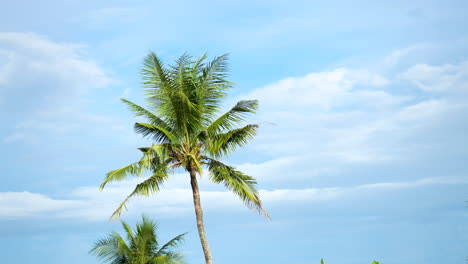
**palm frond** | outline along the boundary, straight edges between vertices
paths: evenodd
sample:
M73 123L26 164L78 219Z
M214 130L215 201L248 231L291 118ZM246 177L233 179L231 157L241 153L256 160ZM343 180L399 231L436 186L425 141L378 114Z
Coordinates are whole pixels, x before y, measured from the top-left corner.
M157 235L156 234L157 226L156 222L153 221L143 215L142 218L142 222L138 223L136 227L135 242L135 248L141 255L145 256L149 256L155 252L158 247Z
M182 135L187 135L193 133L193 127L197 127L199 118L193 117L199 115L199 109L196 104L191 98L195 86L191 85L190 75L187 74L191 68L188 55L183 55L177 61L177 65L169 68L165 68L160 60L154 53L150 52L145 59L144 64L144 69L142 73L144 81L144 87L148 95L149 102L159 116L164 116L167 123L172 127L175 134Z
M245 126L241 128L232 130L225 133L215 135L210 139L208 149L207 149L210 154L215 157L220 157L228 154L234 151L237 147L241 147L247 144L249 140L253 139L257 132L259 125L255 124L251 124Z
M130 193L118 207L114 212L110 218L113 219L119 218L129 199L136 195L145 196L149 196L150 194L159 192L160 188L164 181L166 181L168 177L167 170L166 166L162 167L146 180L138 184L137 185L132 193Z
M153 171L160 166L159 164L163 162L170 162L172 158L169 156L173 154L173 153L171 144L167 144L163 143L165 144L154 144L150 147L149 148L145 148L143 152L145 157L147 157L148 162L153 162L153 164L157 167L152 167ZM154 161L156 160L157 162Z
M102 259L106 259L110 256L112 256L116 254L119 254L117 247L117 241L112 237L108 237L110 238L106 238L100 239L96 242L94 246L89 252L91 254L95 254L98 258Z
M148 264L182 264L183 262L183 258L182 254L178 253L169 253L169 254L162 256L155 256L151 258L148 262Z
M143 175L145 171L150 170L154 172L160 167L162 163L166 164L169 160L167 155L169 151L169 144L162 144L154 145L148 148L139 148L143 153L143 157L137 162L128 165L116 170L111 171L106 175L105 180L101 183L100 187L101 191L108 183L115 181L121 181L125 179L129 176L135 176L139 177Z
M128 254L130 251L129 247L119 234L113 232L109 237L98 240L90 251L89 253L95 255L99 259L112 264L120 264L127 263Z
M132 229L126 222L122 221L121 223L126 233L127 239L129 241L132 243L134 238L134 231Z
M232 108L224 114L219 117L208 126L206 130L208 134L216 134L220 133L225 130L230 130L236 125L242 122L247 115L250 114L255 113L258 107L258 100L241 100Z
M126 104L130 111L134 112L136 116L140 116L144 117L152 124L168 129L168 124L166 124L166 122L156 115L149 110L141 106L123 98L119 99Z
M116 232L112 232L110 236L116 241L117 248L119 253L124 257L128 257L131 253L130 245L125 241L121 235Z
M163 127L153 124L143 123L138 122L134 124L134 129L136 133L140 134L144 137L150 137L153 139L158 143L176 143L178 139L177 138L172 132L168 130Z
M219 110L221 99L226 96L226 91L232 87L232 83L226 80L228 69L228 53L215 58L204 67L201 70L201 75L198 80L197 99L199 103L203 108L203 121L205 122L212 119L213 115Z
M158 251L156 255L161 255L173 252L172 250L179 245L184 242L184 238L187 233L183 233L175 237L162 246Z
M191 71L192 73L192 75L197 75L201 72L202 72L205 65L205 61L208 55L208 53L205 53L193 63Z
M128 165L118 169L108 172L104 180L101 184L100 186L100 190L104 189L105 186L109 183L115 181L121 181L125 179L130 175L135 176L141 176L142 174L147 168L143 167L140 161Z
M212 92L218 90L218 92L222 92L223 94L214 94L219 96L224 97L224 91L228 88L230 88L231 83L226 80L227 75L228 71L228 64L229 54L224 54L214 58L202 71L203 80L206 88Z
M255 187L257 183L253 177L249 176L242 172L235 169L234 167L226 165L219 161L210 158L204 157L208 161L208 165L210 173L210 179L215 183L222 183L229 189L239 196L239 197L248 208L252 209L257 211L269 219L271 219L267 212L263 209L261 201L259 197L258 192Z

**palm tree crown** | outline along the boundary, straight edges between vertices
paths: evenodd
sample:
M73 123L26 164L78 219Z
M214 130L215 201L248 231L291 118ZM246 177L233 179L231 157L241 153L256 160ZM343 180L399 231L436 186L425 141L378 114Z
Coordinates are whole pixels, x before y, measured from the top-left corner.
M255 113L258 106L258 100L240 101L226 113L219 115L221 100L226 96L226 92L232 87L232 83L226 80L227 64L227 55L214 58L211 62L205 62L206 54L196 60L184 54L173 65L165 66L155 54L151 52L145 58L142 73L147 100L146 108L124 99L121 100L138 116L146 118L146 123L138 122L134 125L135 132L155 140L153 145L139 149L142 153L142 158L138 161L116 170L109 172L101 186L101 190L109 182L122 180L129 176L143 176L146 171L150 171L152 175L136 186L134 190L120 205L112 216L118 217L130 197L137 195L148 195L159 191L162 183L168 179L170 170L183 167L190 175L198 227L207 262L211 263L209 252L203 228L203 221L197 179L197 175L201 175L204 168L208 170L210 180L216 183L221 183L240 197L246 206L259 212L269 218L263 207L256 188L256 180L233 167L223 163L219 159L245 144L257 134L258 124L241 125L247 115Z
M95 255L100 259L107 263L114 264L178 264L182 263L182 255L174 250L183 240L185 233L175 237L165 244L160 246L157 240L157 236L156 232L157 226L154 222L143 216L142 221L136 225L136 229L132 229L128 224L122 221L122 225L126 234L127 242L122 236L115 232L111 233L105 238L98 240L93 248L90 252Z

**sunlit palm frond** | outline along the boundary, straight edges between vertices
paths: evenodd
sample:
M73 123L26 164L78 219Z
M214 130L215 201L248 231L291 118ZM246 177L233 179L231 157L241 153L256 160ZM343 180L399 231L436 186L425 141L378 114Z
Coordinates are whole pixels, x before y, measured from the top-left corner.
M164 256L156 256L151 258L148 262L148 264L179 264L183 263L183 258L182 254L178 253L170 253Z
M228 154L234 151L239 147L241 147L245 145L256 135L259 125L255 124L250 124L238 129L234 129L225 133L215 135L210 138L209 144L208 151L212 156L216 157L220 157Z
M130 111L134 112L135 116L141 116L146 118L151 124L156 125L165 129L169 130L169 127L167 123L155 114L149 110L143 107L128 100L121 98L121 101L125 103L129 109Z
M121 223L123 228L124 228L124 230L126 234L127 240L131 243L133 243L134 235L134 231L132 229L126 222L122 221Z
M160 248L158 251L158 254L167 254L175 252L173 250L182 243L184 242L184 238L187 233L183 233L183 234L177 236L172 239L162 246Z
M237 103L237 104L224 114L217 118L217 119L207 126L206 130L208 134L213 135L220 133L226 130L231 130L236 125L244 121L245 117L249 114L255 113L258 107L258 100L244 100Z
M106 174L105 180L101 183L100 187L101 191L108 183L115 181L121 181L127 178L129 175L134 176L141 176L142 174L147 168L143 167L140 161L128 165L118 169L111 171L110 172Z
M164 128L157 125L137 122L134 126L134 129L136 133L140 134L144 137L149 137L155 140L155 142L160 143L167 143L171 142L176 143L178 139L172 132Z
M150 107L154 110L156 115L164 118L166 123L179 133L183 131L183 121L185 120L182 115L185 114L181 110L182 105L175 94L177 90L177 85L175 85L170 69L166 68L157 55L151 52L144 59L142 74L144 89L148 96L147 101Z
M204 83L209 91L214 91L223 92L222 98L224 95L224 91L231 87L231 83L226 80L228 69L229 63L228 65L229 54L226 54L216 57L203 68L202 73ZM220 95L216 93L215 95Z
M155 171L162 166L161 164L168 161L167 158L167 149L169 145L165 144L161 144L157 145L153 145L149 148L143 148L142 152L144 153L143 157L137 162L128 165L123 167L116 170L111 171L106 175L105 180L101 183L100 187L101 191L108 183L116 181L121 181L125 179L129 176L136 176L141 177L146 171L150 170Z
M107 237L108 238L103 238L97 241L94 246L90 251L90 253L95 255L99 259L106 262L113 264L121 264L128 263L128 254L130 251L129 247L119 234L114 232Z
M203 123L213 119L214 114L218 112L221 103L221 99L226 96L226 91L232 87L232 83L226 80L228 69L228 54L221 55L223 56L216 57L203 68L200 72L201 73L198 80L197 98L199 103L203 108Z
M156 223L145 216L142 216L142 222L138 223L136 227L135 239L135 243L134 247L141 255L146 256L150 256L156 252L157 252L158 247L157 234L156 236L157 227Z
M206 158L210 173L210 179L215 183L222 183L229 189L240 197L240 198L248 208L252 209L257 211L266 217L270 218L268 214L264 209L261 202L258 192L255 187L257 183L253 177L249 176L242 172L235 169L234 167L226 165L219 161L205 157Z
M110 218L113 219L119 218L129 199L136 195L145 196L155 193L159 192L161 186L163 182L167 180L169 176L167 173L167 168L162 169L154 173L154 174L144 181L136 185L134 191L127 196L114 212Z

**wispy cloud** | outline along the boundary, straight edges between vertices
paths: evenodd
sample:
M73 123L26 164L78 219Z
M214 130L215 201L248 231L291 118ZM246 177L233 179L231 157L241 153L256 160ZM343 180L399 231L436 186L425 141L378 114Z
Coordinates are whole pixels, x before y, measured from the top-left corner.
M61 107L79 102L83 100L82 96L86 95L92 89L105 87L114 82L97 63L89 59L84 58L82 54L83 46L69 43L58 43L48 40L42 36L32 33L0 33L0 88L0 97L3 102L0 106L4 109L19 111L28 111L51 105ZM18 105L22 100L25 104ZM34 102L34 106L27 104Z
M75 200L66 200L54 199L42 194L27 192L2 192L0 195L0 217L4 219L35 216L40 215L45 215L49 213L56 214L64 210L73 210L85 206L86 202Z
M411 67L401 74L400 77L414 83L419 88L425 91L432 92L443 92L468 93L468 60L458 64L431 65L425 64L418 64Z
M420 135L430 127L440 133L428 132L436 137L445 137L455 132L442 124L450 120L466 125L466 120L460 118L468 112L466 100L467 63L434 65L417 63L406 66L408 62L402 58L421 47L413 47L388 56L381 61L356 69L352 67L339 68L326 71L310 73L300 77L288 78L266 85L240 97L260 100L259 121L268 121L278 124L274 127L265 126L254 146L257 150L269 153L273 158L299 156L303 159L322 164L317 169L336 168L338 164L384 162L392 162L417 158L422 146L429 143L422 143ZM370 70L373 66L388 63L389 59L396 70L400 67L400 73L394 74L376 67L375 71ZM405 61L404 65L396 66L400 61ZM443 148L443 144L436 147Z
M76 218L86 221L102 221L108 219L111 213L127 194L131 192L135 181L128 181L118 185L112 184L101 193L96 187L80 187L67 194L66 199L57 199L43 194L27 192L0 192L0 219L12 219L30 217L43 217L56 219L65 218ZM435 185L468 184L468 180L460 178L425 178L414 181L400 182L384 182L345 187L260 190L260 195L266 207L285 206L292 207L296 203L322 203L336 199L347 199L370 191L373 196L385 194L384 192ZM178 217L192 212L191 190L186 188L168 188L151 198L134 198L129 204L130 211L124 214L136 214L142 211L156 212L161 217ZM209 211L242 210L241 202L230 191L202 191L201 195L204 208Z
M43 141L43 137L57 137L76 132L85 128L92 129L98 124L114 127L118 127L123 122L119 118L93 113L87 109L96 92L118 83L98 63L85 56L85 47L75 44L54 42L40 35L32 33L0 33L0 104L1 116L6 119L12 119L8 126L10 133L4 136L2 143L12 143L16 142L29 143L37 143Z

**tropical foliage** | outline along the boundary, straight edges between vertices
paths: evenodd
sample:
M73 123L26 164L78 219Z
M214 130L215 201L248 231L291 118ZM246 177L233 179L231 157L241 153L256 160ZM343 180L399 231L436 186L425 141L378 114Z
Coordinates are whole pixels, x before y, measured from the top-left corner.
M118 233L114 232L96 242L94 248L89 252L95 255L101 260L106 263L115 264L178 264L182 263L182 255L175 250L178 245L182 242L185 234L178 235L163 245L160 246L156 232L157 227L155 222L143 217L141 222L137 224L134 230L126 223L122 221L122 225L125 231L125 238Z
M227 54L206 62L206 54L195 60L185 54L175 61L174 65L164 65L157 55L151 52L145 58L142 74L147 103L146 108L123 98L122 100L136 116L143 117L147 122L137 122L134 127L136 133L153 140L155 144L138 149L143 153L140 160L108 173L100 189L110 182L123 180L129 176L143 176L148 171L152 174L137 186L118 207L112 217L119 217L129 198L138 195L147 196L160 191L162 185L169 177L169 171L179 168L184 169L189 173L199 234L205 256L206 263L211 263L211 255L204 231L203 218L197 177L202 175L207 169L209 180L222 184L239 196L246 206L268 217L267 213L263 208L256 187L257 182L254 178L221 161L220 158L243 146L256 135L259 124L243 124L247 115L255 113L259 103L255 100L240 101L224 114L220 114L221 102L232 85L227 79Z

